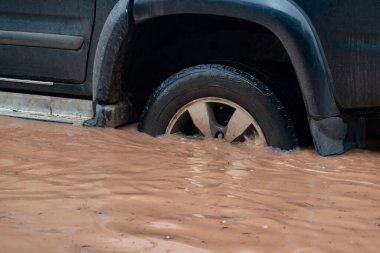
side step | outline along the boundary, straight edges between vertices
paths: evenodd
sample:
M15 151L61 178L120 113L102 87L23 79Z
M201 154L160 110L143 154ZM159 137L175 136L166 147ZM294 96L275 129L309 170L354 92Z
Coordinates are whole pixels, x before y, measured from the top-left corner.
M38 120L58 122L74 124L84 124L82 123L94 117L93 104L91 100L87 100L66 98L46 96L25 94L6 92L0 92L0 115Z

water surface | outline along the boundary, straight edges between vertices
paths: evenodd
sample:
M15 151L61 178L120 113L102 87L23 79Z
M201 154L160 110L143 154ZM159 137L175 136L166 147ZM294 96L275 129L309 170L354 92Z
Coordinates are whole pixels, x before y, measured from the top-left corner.
M238 145L231 145L218 140L187 140L177 136L154 138L137 132L133 126L118 130L110 129L91 129L78 126L39 122L9 118L0 118L0 252L8 253L19 252L89 252L93 253L124 252L238 252L242 253L273 252L315 253L328 252L380 252L380 151L354 151L339 157L325 158L318 156L314 150L306 150L295 153L281 153L249 143Z

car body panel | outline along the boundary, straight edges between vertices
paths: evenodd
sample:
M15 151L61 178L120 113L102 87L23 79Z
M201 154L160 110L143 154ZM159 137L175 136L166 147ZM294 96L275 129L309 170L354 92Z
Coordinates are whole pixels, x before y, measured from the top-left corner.
M380 73L379 69L380 63L380 1L376 0L363 0L359 1L355 0L295 0L303 9L307 13L316 29L323 47L331 73L335 97L339 105L345 109L380 107Z
M95 14L95 0L51 0L47 1L41 0L2 0L0 3L0 11L5 14L0 15L0 77L8 77L35 80L74 83L83 83L85 79L88 54Z

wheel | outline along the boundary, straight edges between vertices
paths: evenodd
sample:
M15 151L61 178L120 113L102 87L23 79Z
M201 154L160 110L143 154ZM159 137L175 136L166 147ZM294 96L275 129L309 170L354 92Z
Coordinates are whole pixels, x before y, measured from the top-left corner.
M258 142L277 148L290 150L297 147L297 139L293 125L284 107L267 86L251 75L235 68L227 66L214 64L212 65L200 65L183 70L166 80L154 93L149 100L143 112L138 126L139 130L153 136L180 133L190 136L198 136L224 139L229 142L240 142L249 139L254 139Z

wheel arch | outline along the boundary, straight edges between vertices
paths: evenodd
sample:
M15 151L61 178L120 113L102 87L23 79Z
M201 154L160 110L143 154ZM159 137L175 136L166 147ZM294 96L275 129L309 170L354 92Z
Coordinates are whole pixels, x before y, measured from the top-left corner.
M123 98L122 88L125 64L125 58L129 39L133 29L130 12L132 0L119 0L110 12L101 32L96 49L93 70L93 99L95 103L106 104L111 104L120 102Z
M340 114L335 101L331 88L331 80L326 60L317 34L310 20L300 7L290 0L269 1L265 0L246 1L242 0L226 0L220 1L206 0L198 1L144 0L135 0L133 8L134 21L138 24L143 22L164 16L187 14L196 14L224 16L241 19L258 24L266 28L275 34L281 42L285 48L295 69L309 117L322 118L337 116Z

